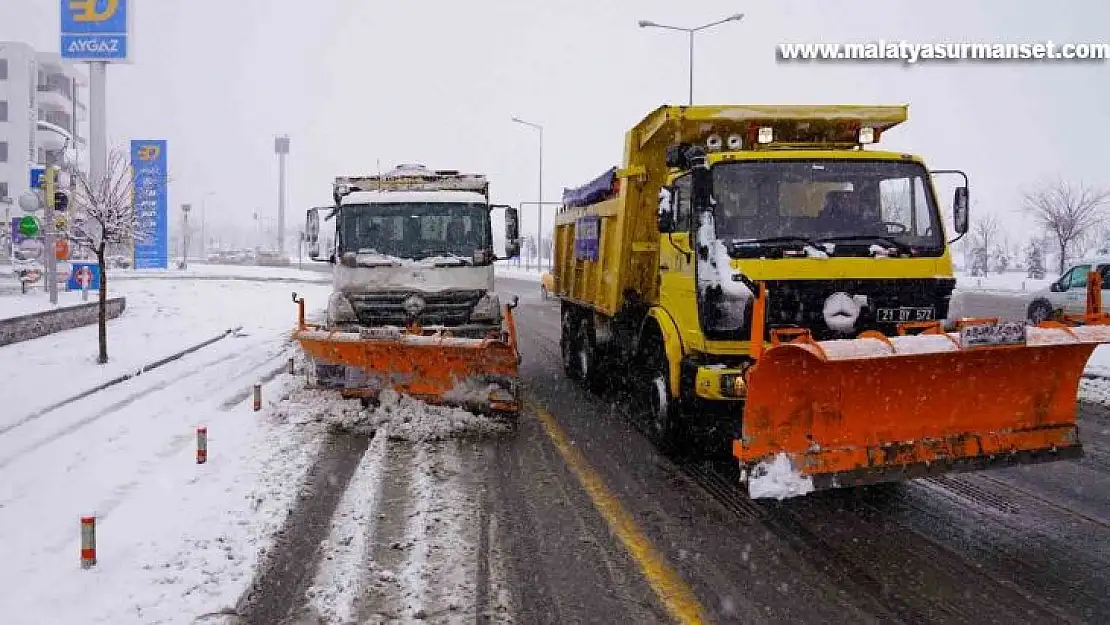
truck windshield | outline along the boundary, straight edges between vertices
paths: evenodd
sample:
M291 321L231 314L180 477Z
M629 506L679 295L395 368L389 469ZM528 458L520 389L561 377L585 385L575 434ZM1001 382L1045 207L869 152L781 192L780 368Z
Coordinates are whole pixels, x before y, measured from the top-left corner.
M408 202L343 205L339 222L342 252L367 252L411 259L418 259L439 256L458 256L471 259L475 250L490 248L489 214L485 205L461 203L419 203Z
M942 250L944 242L937 207L926 178L927 170L917 163L873 160L772 160L768 161L722 163L713 166L713 194L716 201L715 221L717 238L724 241L758 241L762 239L830 241L848 245L878 243L923 251L927 249Z

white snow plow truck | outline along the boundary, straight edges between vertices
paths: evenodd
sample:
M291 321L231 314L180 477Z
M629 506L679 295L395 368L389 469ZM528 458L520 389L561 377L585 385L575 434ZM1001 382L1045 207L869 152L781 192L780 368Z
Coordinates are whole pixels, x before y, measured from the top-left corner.
M377 176L337 177L333 184L334 206L307 211L305 238L311 259L333 264L333 286L323 326L305 322L304 300L293 294L300 311L294 337L310 360L310 376L316 386L339 389L344 397L375 398L385 387L436 404L454 405L479 412L516 414L520 409L517 337L512 312L517 298L503 306L494 290L494 261L519 255L518 210L489 202L489 182L485 176L449 170L431 170L421 165L400 165L393 170ZM495 255L492 212L504 210L505 256Z

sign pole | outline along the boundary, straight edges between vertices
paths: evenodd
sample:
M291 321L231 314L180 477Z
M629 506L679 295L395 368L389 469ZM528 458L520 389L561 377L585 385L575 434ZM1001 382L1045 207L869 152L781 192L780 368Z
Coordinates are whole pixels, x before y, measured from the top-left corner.
M106 172L107 149L106 128L106 77L107 63L100 61L90 62L89 91L89 136L90 178L94 187L101 185Z
M58 301L57 274L57 262L55 248L55 228L54 219L55 195L57 188L57 180L58 168L52 165L47 168L45 175L44 194L45 204L44 213L45 229L43 238L45 251L45 260L44 258L46 287L51 305L57 305Z

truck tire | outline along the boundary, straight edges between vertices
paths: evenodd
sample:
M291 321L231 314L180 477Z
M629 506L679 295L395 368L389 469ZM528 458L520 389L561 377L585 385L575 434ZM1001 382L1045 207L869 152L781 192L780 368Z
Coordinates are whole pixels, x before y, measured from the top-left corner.
M578 321L575 342L575 352L576 368L580 379L588 390L596 392L602 387L605 375L600 366L599 351L597 347L590 316L586 316Z
M682 418L681 406L671 395L669 368L662 341L658 334L652 333L645 337L636 359L636 376L632 391L632 405L634 416L644 420L657 447L664 453L669 455L685 453L689 449L690 436Z
M1055 312L1050 302L1044 299L1037 299L1032 302L1028 308L1027 319L1032 325L1036 325L1042 322L1050 319L1054 316Z
M560 338L561 357L565 374L569 380L579 380L579 374L577 368L577 336L575 331L577 316L572 309L565 305L561 315Z

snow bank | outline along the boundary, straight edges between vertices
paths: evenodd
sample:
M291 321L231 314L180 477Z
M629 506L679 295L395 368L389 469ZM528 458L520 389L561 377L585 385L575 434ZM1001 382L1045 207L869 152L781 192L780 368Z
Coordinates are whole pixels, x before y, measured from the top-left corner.
M523 264L518 265L503 263L499 263L495 265L495 276L499 278L504 278L539 282L543 274L546 270L546 266L543 268L537 268L533 265L527 268Z
M748 482L749 496L754 499L761 498L774 498L778 500L808 494L814 490L812 478L803 475L793 468L790 458L785 453L779 453L770 461L764 460L754 467Z

